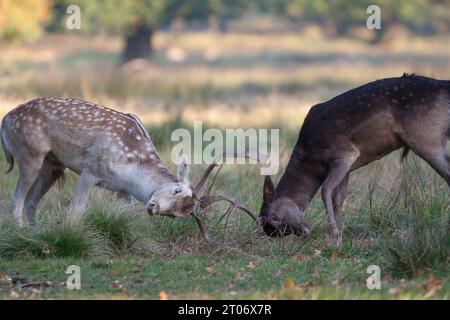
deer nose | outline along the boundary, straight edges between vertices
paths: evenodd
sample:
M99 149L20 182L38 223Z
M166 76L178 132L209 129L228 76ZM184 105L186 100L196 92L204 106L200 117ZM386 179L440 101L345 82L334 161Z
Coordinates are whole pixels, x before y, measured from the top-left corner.
M158 208L157 204L153 202L149 202L147 205L147 211L149 215L153 215L158 213Z

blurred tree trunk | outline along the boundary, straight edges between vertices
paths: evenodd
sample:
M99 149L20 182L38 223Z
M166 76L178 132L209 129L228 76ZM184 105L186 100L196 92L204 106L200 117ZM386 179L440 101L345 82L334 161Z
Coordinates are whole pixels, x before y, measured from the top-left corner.
M371 30L374 32L374 36L373 37L370 41L370 44L375 45L381 43L381 42L384 38L385 34L385 30L386 29L382 28L378 30Z
M133 33L126 36L125 41L125 47L122 56L122 62L125 63L131 60L139 58L150 60L152 53L152 42L153 30L149 26L143 25L139 25L134 28Z

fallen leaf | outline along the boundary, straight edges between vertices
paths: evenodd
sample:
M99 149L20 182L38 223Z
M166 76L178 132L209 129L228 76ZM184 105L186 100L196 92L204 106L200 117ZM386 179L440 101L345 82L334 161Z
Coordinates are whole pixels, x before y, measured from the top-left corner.
M255 268L256 266L254 262L252 261L251 260L247 266L247 268L251 269L251 270Z
M321 256L321 250L315 249L314 252L314 256L317 257Z
M0 272L0 285L7 285L11 284L12 280L9 276L2 272Z
M430 275L428 279L424 282L423 286L424 286L426 290L439 289L443 288L442 287L442 280L433 276L434 275Z
M423 285L426 291L427 291L425 295L424 294L424 299L427 299L431 297L438 291L442 288L442 280L437 278L432 275L430 275L428 279L428 280L425 281Z
M391 295L395 295L399 293L399 289L395 287L391 287L393 288L389 288L388 293Z
M14 290L11 290L10 294L10 298L12 299L16 299L20 297L19 293Z
M164 291L160 291L159 296L160 300L169 300L169 298L168 294Z
M115 288L121 289L122 287L122 285L120 281L118 280L114 280L112 283Z
M284 289L289 290L295 289L295 287L296 287L294 282L292 278L286 278L283 285Z
M333 251L330 258L333 262L334 261L339 257L339 253L337 251Z
M309 257L307 256L301 255L297 255L293 257L293 260L301 262L309 259Z

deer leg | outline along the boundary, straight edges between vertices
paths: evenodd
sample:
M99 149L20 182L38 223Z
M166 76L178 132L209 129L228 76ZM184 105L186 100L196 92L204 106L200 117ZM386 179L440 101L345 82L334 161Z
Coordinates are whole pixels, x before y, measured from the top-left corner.
M84 212L86 207L87 202L89 197L90 191L98 182L97 178L87 170L83 170L78 181L74 198L72 202L71 207L69 211L69 217L77 222Z
M348 186L349 174L347 174L341 182L334 190L332 194L332 198L334 215L336 221L339 227L341 225L340 212L342 210L344 202L347 196Z
M25 200L25 210L27 214L28 218L28 222L33 228L36 224L36 209L39 202L57 180L63 176L65 167L60 166L56 166L47 161L45 161L37 179L33 185L27 196Z
M439 139L435 136L433 140L429 139L426 144L408 143L408 140L405 141L412 150L429 164L447 183L450 187L450 156L449 156L446 148L447 138L445 140ZM434 143L440 140L442 141L438 143Z
M348 174L354 161L356 160L357 156L354 156L343 159L339 159L339 161L331 164L328 174L322 186L322 198L324 203L329 226L330 233L332 238L336 240L340 238L340 232L338 226L336 222L333 204L332 197L333 192L338 185L343 181Z
M415 152L420 156L446 181L450 187L450 157L447 152L445 148L440 148L442 149L431 152Z
M36 161L30 161L26 163L19 163L19 177L13 199L13 215L18 225L21 227L23 226L23 210L26 197L28 193L32 187L37 178L39 174L39 170L43 160L39 161L35 160Z
M429 130L424 131L420 130L415 130L415 127L411 128L407 128L406 134L402 135L402 138L407 146L412 149L415 153L426 161L447 183L450 187L450 158L446 146L447 142L450 137L448 128L444 129L437 126L437 128L432 128ZM440 119L437 117L433 119L434 123L440 123Z

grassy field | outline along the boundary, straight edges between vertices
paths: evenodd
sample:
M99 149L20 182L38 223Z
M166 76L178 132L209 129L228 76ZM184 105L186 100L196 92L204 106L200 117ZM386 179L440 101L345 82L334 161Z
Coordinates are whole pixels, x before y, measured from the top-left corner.
M343 211L343 242L339 248L331 244L325 223L324 208L319 196L314 199L305 217L312 226L311 235L305 239L293 236L277 239L267 238L258 227L244 215L232 214L228 220L218 220L226 208L222 203L201 213L217 243L206 243L201 237L193 220L146 216L142 205L128 206L106 191L96 190L91 196L89 209L81 226L66 225L64 215L74 191L76 176L69 173L66 185L49 193L39 207L40 229L34 232L15 227L10 216L12 195L17 177L17 169L0 179L0 298L163 299L189 298L358 299L450 299L449 251L449 187L423 161L412 155L401 165L399 153L395 152L384 159L359 170L352 175L349 195ZM223 128L246 127L280 127L282 170L286 164L304 117L311 106L353 87L375 79L414 72L445 79L450 73L450 38L406 38L374 47L346 39L328 40L315 33L271 35L195 33L172 34L160 33L155 40L156 49L154 62L118 67L120 42L114 38L87 39L70 36L52 36L32 45L10 46L3 49L0 64L0 115L4 114L13 107L37 96L74 96L138 114L147 126L155 144L170 167L170 132L177 127L191 128L194 120L203 120L209 126ZM263 179L255 166L224 166L214 187L236 198L258 213L261 201ZM81 290L70 290L64 285L68 276L64 272L71 264L81 267ZM366 288L367 267L374 264L381 267L381 290L370 290ZM205 166L192 166L191 179L197 180ZM1 153L0 168L5 169L6 163Z

